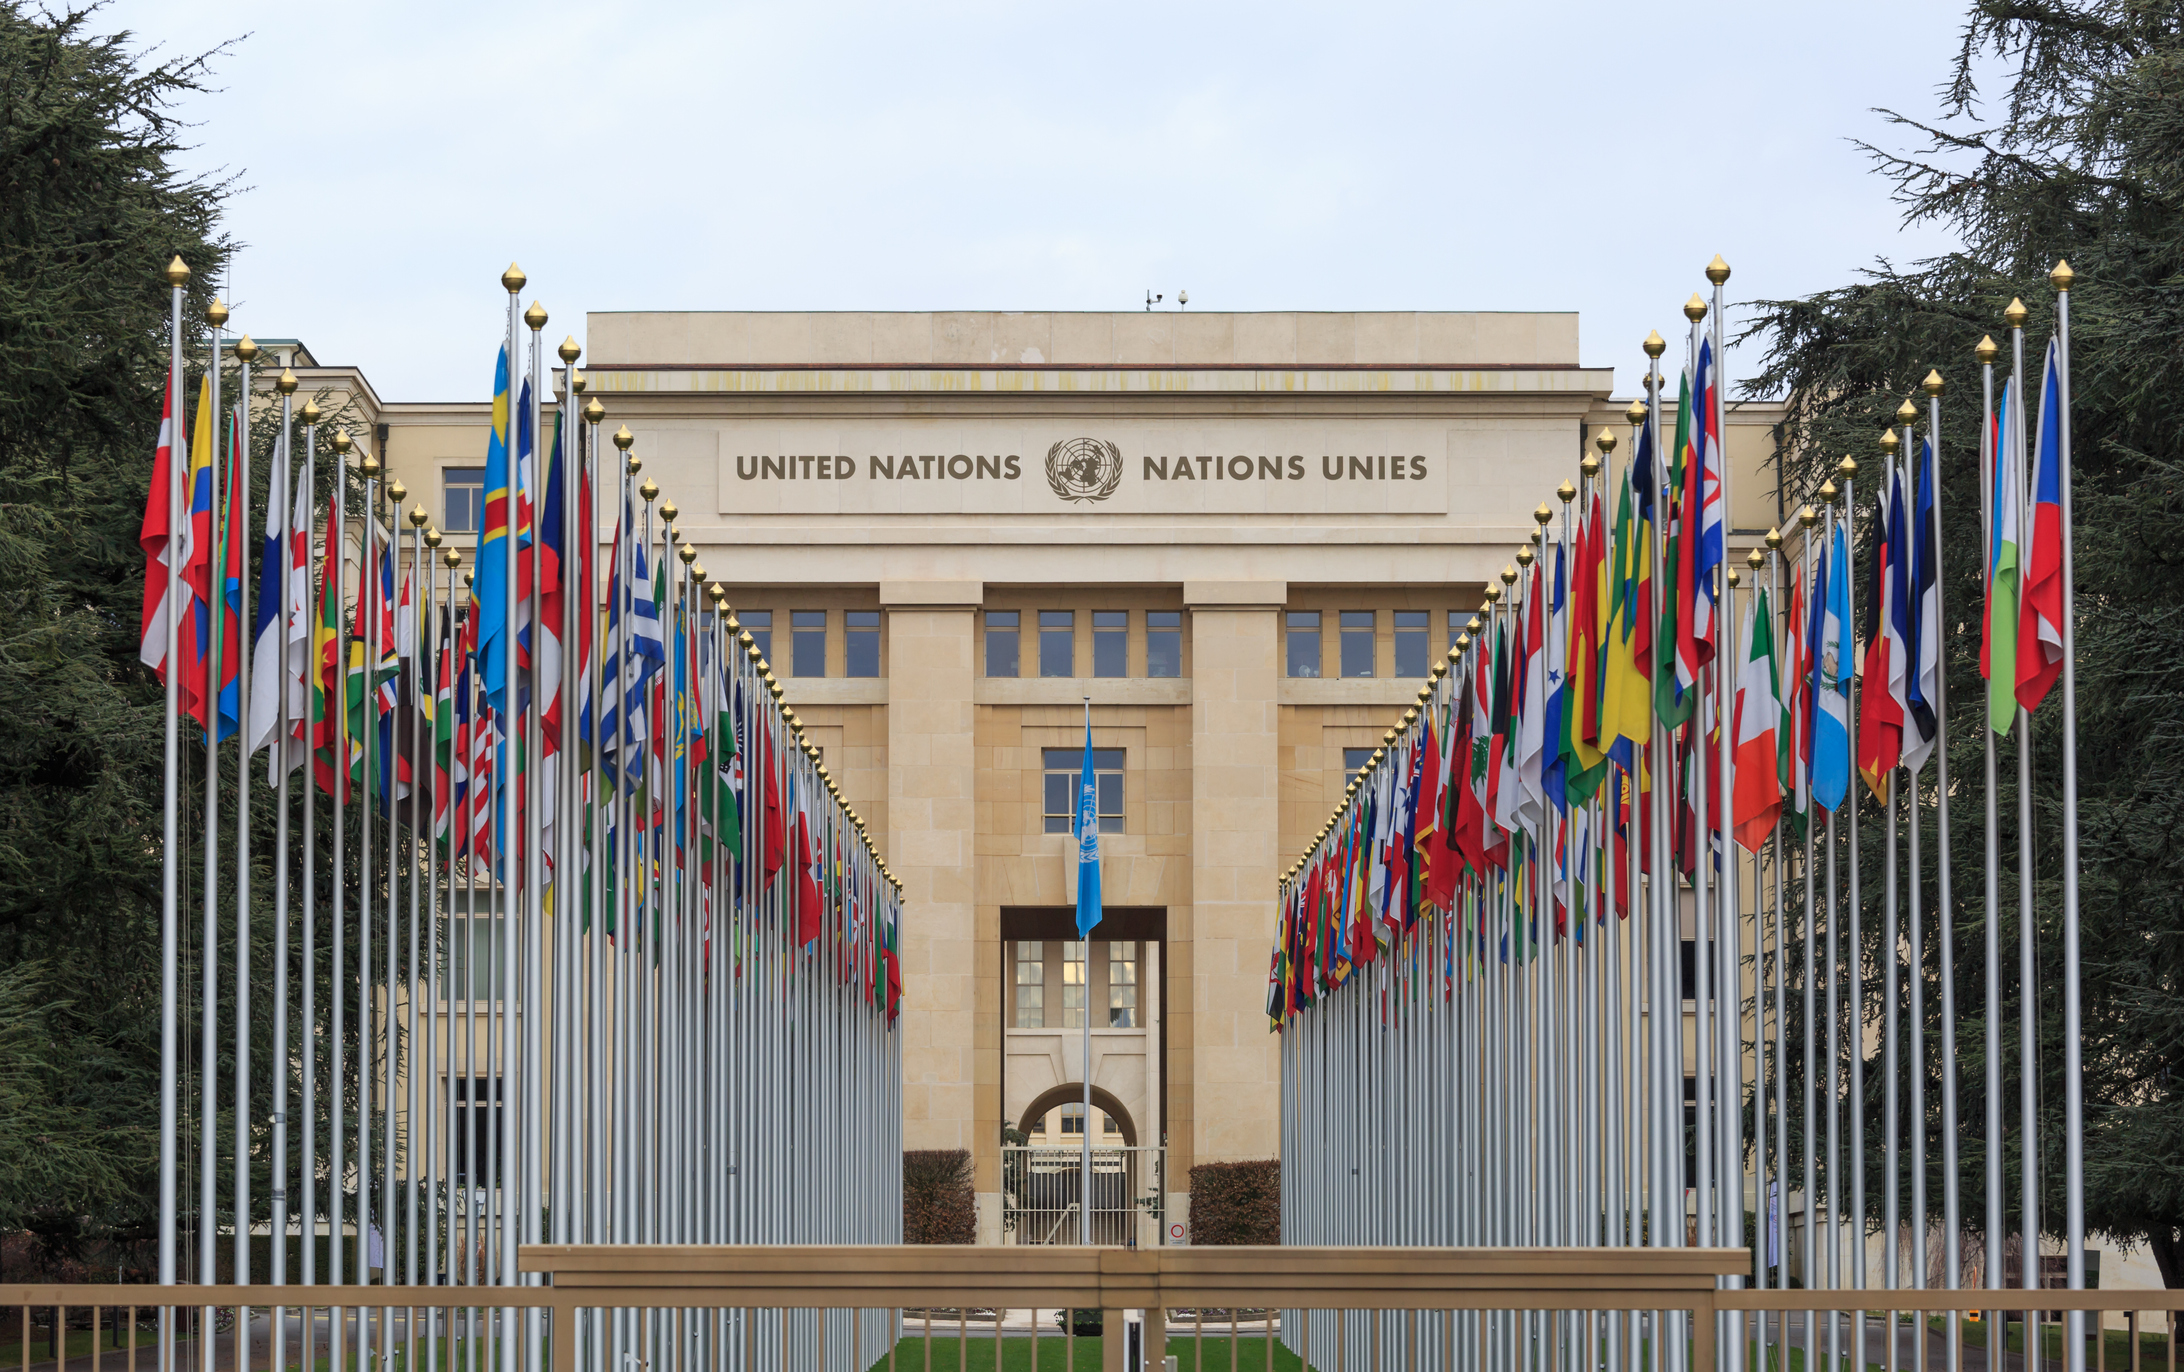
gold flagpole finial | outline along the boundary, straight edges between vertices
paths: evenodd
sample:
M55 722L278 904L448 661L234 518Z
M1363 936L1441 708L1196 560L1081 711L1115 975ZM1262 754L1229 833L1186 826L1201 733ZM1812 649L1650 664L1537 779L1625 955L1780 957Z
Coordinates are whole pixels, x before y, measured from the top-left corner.
M1747 553L1746 563L1756 572L1764 564L1765 556L1759 548L1755 547ZM1780 535L1771 529L1768 536L1772 540L1769 544L1770 548L1779 543Z
M1683 312L1688 319L1695 323L1704 318L1708 312L1708 304L1695 292L1683 307Z
M295 392L299 384L298 380L290 369L284 368L276 380L275 385L276 392L285 396L291 395Z
M443 543L443 534L435 527L428 527L423 536L426 547L437 549Z
M2048 275L2051 285L2059 292L2069 292L2076 275L2066 260L2060 259Z
M429 515L425 506L420 502L409 511L408 518L413 528L422 528L428 521Z
M322 418L322 413L313 400L307 400L298 416L306 426L316 426Z
M616 447L626 452L631 448L634 442L634 436L624 424L617 430L612 439Z
M462 561L462 554L460 550L450 547L442 555L442 560L447 567L451 569L459 567Z
M362 458L359 466L362 473L367 479L376 478L382 468L378 459L367 451Z
M1900 424L1908 425L1914 423L1918 416L1918 410L1915 404L1907 397L1900 405L1895 415L1896 421Z
M570 334L557 349L558 355L565 365L574 363L581 354L581 348Z
M1530 545L1519 547L1516 554L1516 561L1519 566L1528 568L1536 558Z
M353 446L353 441L345 429L338 429L330 442L336 454L344 456L350 452Z
M1840 497L1840 491L1833 480L1829 479L1823 482L1815 494L1822 501L1830 505L1836 504Z
M1798 516L1799 523L1802 528L1809 530L1817 525L1821 518L1819 511L1809 503L1801 507Z
M1836 473L1846 481L1854 479L1859 472L1859 465L1853 456L1847 455L1837 464Z
M397 477L390 480L385 490L386 497L394 504L398 506L406 498L408 491L405 485Z
M246 332L234 346L233 350L237 357L246 365L255 361L260 349L251 336Z
M1594 438L1594 444L1602 454L1612 454L1620 442L1610 427L1602 427Z
M1975 359L1983 365L1991 365L1999 353L1999 349L1990 336L1984 336L1979 344L1975 346Z
M588 379L584 372L578 369L572 369L571 376L571 384L575 393L581 394L586 391L588 384Z
M2014 298L2003 312L2004 321L2012 328L2020 328L2030 314L2020 298Z
M1635 427L1644 423L1649 413L1647 405L1641 400L1634 400L1625 413L1626 420L1631 426Z
M1736 568L1732 567L1727 570L1726 576L1727 584L1732 589L1741 585L1742 578L1740 573Z
M1602 463L1600 457L1594 454L1588 453L1581 459L1580 466L1581 474L1588 479L1596 477L1601 470Z
M1558 486L1555 493L1557 497L1563 504L1567 505L1575 499L1578 492L1576 487L1565 479Z
M539 333L548 321L549 316L543 305L535 300L522 316L524 322L534 334Z
M1649 358L1659 358L1666 350L1666 342L1657 331L1650 331L1642 346L1644 351Z
M1920 387L1922 393L1931 398L1940 396L1943 392L1946 384L1938 369L1931 369L1922 381Z
M1533 517L1536 523L1543 526L1551 522L1554 514L1553 509L1547 503L1543 502L1533 511Z
M1770 549L1779 549L1784 541L1783 536L1779 529L1775 527L1770 527L1765 536L1766 546Z
M1717 286L1724 285L1732 273L1728 263L1717 253L1705 269L1705 275L1710 282Z
M602 421L606 412L604 406L594 397L587 402L582 413L585 420L588 424L596 425Z
M1878 441L1878 445L1886 455L1894 455L1901 446L1901 441L1892 429L1884 430Z
M649 504L659 495L659 488L656 483L648 478L639 488L638 492L643 500Z
M228 308L217 296L211 303L206 312L206 317L209 323L216 329L223 328L231 316Z
M510 266L502 273L500 280L505 290L511 295L519 294L528 279L518 264L511 262Z
M190 269L179 255L174 255L162 274L171 288L178 288L185 286L191 275Z

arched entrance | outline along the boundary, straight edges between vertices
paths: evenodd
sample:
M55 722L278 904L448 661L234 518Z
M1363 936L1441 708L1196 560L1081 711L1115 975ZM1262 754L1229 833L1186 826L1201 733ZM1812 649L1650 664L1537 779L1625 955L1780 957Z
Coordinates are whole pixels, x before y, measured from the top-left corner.
M1142 1214L1157 1213L1160 1189L1157 1163L1149 1164L1132 1115L1113 1094L1095 1085L1091 1091L1091 1116L1079 1127L1091 1127L1089 1187L1085 1170L1086 1138L1081 1132L1032 1128L1051 1113L1084 1103L1085 1088L1082 1082L1062 1084L1038 1095L1025 1110L1017 1125L1032 1142L1003 1149L1002 1242L1020 1244L1075 1244L1082 1241L1088 1200L1092 1244L1124 1245L1137 1236ZM1112 1133L1104 1128L1103 1114L1115 1122Z

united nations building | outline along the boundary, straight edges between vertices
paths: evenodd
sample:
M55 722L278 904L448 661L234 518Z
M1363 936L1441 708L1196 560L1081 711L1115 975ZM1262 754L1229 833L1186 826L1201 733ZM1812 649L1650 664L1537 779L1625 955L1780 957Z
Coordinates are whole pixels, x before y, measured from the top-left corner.
M971 1150L983 1242L1036 1241L1063 1216L1008 1215L1000 1203L1011 1150L1094 1140L1133 1157L1133 1189L1162 1196L1165 1221L1183 1221L1192 1165L1276 1155L1281 1077L1265 1010L1277 875L1302 849L1532 529L1534 509L1601 430L1631 435L1611 370L1581 366L1574 313L685 313L594 313L583 333L586 388L680 512L678 527L763 654L904 889L904 1146ZM476 526L488 407L381 400L361 375L278 341L267 344L312 387L346 391L367 416L388 467L428 504L458 547ZM1742 544L1782 520L1772 469L1777 406L1730 407L1731 533ZM1072 819L1088 709L1096 778L1105 919L1087 944L1076 936Z

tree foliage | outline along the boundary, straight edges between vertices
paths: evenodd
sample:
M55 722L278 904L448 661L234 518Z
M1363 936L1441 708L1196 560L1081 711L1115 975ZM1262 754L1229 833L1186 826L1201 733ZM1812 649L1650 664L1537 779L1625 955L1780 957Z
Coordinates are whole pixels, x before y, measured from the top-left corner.
M1947 225L1961 248L1908 266L1881 261L1853 283L1803 299L1765 302L1747 336L1763 344L1765 364L1747 391L1788 397L1785 489L1808 493L1846 452L1873 468L1876 437L1931 367L1943 373L1945 660L1952 711L1952 896L1964 1224L1979 1227L1984 1205L1984 856L1978 444L1981 383L1972 348L1989 333L2004 347L1996 387L2010 364L2002 309L2019 296L2031 312L2025 334L2028 418L2036 406L2040 359L2055 319L2048 270L2066 256L2077 273L2071 300L2073 454L2088 1228L2127 1247L2149 1247L2170 1286L2184 1285L2184 1099L2176 1073L2184 1047L2184 482L2176 436L2184 430L2184 40L2184 8L2154 0L1982 0L1972 8L1935 118L1882 112L1910 147L1869 150L1908 219ZM2058 693L2035 719L2031 742L2037 1038L2041 1227L2052 1236L2063 1230L2061 705ZM2000 1019L2010 1224L2017 1219L2017 742L1998 743ZM1867 957L1881 957L1880 818L1865 808ZM1927 1121L1932 1217L1941 1204L1939 1120ZM1924 970L1929 1054L1941 1029L1933 954ZM1880 1129L1881 1065L1869 1057L1864 1080L1870 1130ZM1886 1187L1869 1139L1869 1218L1879 1216ZM1870 1029L1882 1011L1875 977L1867 1001ZM1983 90L1979 74L2000 68L2000 90ZM1926 1101L1940 1100L1937 1066Z

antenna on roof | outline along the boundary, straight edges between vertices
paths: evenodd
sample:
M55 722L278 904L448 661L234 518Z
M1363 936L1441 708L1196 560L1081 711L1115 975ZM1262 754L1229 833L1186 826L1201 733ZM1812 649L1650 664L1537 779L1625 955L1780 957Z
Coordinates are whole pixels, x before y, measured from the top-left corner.
M1146 293L1145 309L1149 312L1154 304L1158 303L1164 299L1163 295L1148 290Z

